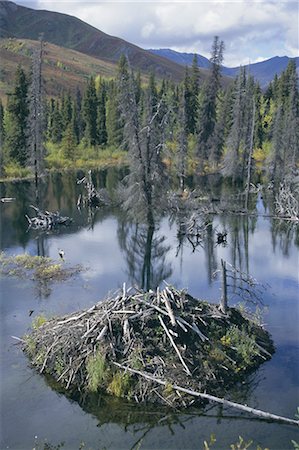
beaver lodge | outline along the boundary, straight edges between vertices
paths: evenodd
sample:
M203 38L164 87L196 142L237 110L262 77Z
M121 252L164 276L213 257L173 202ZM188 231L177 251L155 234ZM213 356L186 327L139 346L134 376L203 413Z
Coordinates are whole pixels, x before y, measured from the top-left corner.
M214 395L223 394L264 361L271 358L274 349L268 333L254 322L246 318L236 308L228 308L225 315L217 305L195 299L185 291L179 291L169 285L162 290L145 292L130 288L126 290L124 285L123 291L116 295L98 303L89 309L59 318L53 318L32 330L24 339L24 349L36 369L51 376L70 394L78 392L84 393L100 391L141 402L161 403L177 407L185 407L195 402L194 396L189 395L189 391L209 392ZM176 386L184 386L179 391Z

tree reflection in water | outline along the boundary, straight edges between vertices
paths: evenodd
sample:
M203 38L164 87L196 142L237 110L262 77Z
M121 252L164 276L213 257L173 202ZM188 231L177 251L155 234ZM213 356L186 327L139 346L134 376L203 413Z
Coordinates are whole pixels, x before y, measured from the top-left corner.
M153 227L146 224L131 223L124 221L119 221L118 234L120 247L124 251L128 269L127 270L129 278L131 283L145 290L154 289L164 280L171 276L172 272L170 263L165 258L171 247L166 244L166 237L159 234L159 229Z

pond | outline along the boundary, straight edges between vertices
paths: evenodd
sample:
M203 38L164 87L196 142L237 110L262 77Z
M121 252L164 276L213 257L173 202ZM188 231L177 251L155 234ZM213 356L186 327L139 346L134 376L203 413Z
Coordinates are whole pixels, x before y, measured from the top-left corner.
M1 196L17 198L13 203L0 204L0 223L1 249L10 255L24 253L48 256L59 261L58 249L64 249L66 265L82 264L85 268L79 275L65 282L46 286L37 285L32 280L0 276L1 326L1 449L16 449L47 448L80 449L163 449L202 449L204 440L209 441L212 434L217 437L212 449L227 449L242 436L247 441L253 439L255 444L275 450L293 449L292 439L299 442L299 429L293 426L267 422L254 417L245 416L231 409L210 405L204 410L196 409L179 412L171 412L160 409L131 405L117 399L97 398L81 406L53 388L51 382L30 368L28 360L13 337L25 335L37 315L56 316L89 307L123 285L156 286L166 281L179 288L187 288L191 295L213 302L219 302L221 282L218 275L213 276L223 259L242 271L249 273L268 288L263 292L263 323L272 336L276 350L271 360L265 363L231 394L234 400L276 414L293 418L299 405L299 365L298 228L285 224L278 229L276 220L266 217L267 204L260 194L253 196L259 216L232 215L224 214L210 216L205 239L195 248L186 240L179 246L176 223L167 216L160 218L152 237L147 228L128 221L119 207L102 207L93 215L85 208L78 210L76 204L81 187L75 183L82 173L51 174L42 184L43 208L74 218L71 226L48 232L29 231L25 214L33 215L30 205L34 203L34 187L29 181L1 184ZM124 174L114 168L93 175L97 187L106 187L112 196L116 196L114 189ZM219 195L222 188L216 179L204 179L202 187ZM217 232L227 230L227 245L217 245ZM228 293L231 304L241 301L230 288Z

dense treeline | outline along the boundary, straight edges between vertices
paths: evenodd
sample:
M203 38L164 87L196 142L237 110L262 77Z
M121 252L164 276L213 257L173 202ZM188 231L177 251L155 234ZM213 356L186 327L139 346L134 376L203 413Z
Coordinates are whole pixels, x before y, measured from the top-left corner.
M119 77L114 80L104 80L97 76L89 79L83 93L78 90L75 96L65 92L58 97L45 100L42 109L43 136L46 164L50 168L73 167L97 162L103 155L119 151L126 152L135 145L133 127L138 135L146 125L154 136L155 148L149 151L158 153L161 160L175 170L183 188L186 175L192 171L200 173L219 172L233 179L246 179L248 172L256 170L264 171L270 179L284 179L292 175L298 166L299 155L298 142L298 83L295 64L292 60L280 77L276 77L264 93L251 75L241 68L238 76L230 86L224 89L221 83L221 69L224 47L223 42L216 37L212 49L210 78L201 85L196 57L191 68L186 68L185 80L178 86L168 80L157 82L153 74L149 77L148 84L142 83L140 74L131 74L124 57L119 62ZM1 155L1 174L8 176L19 170L24 173L32 166L31 140L36 117L32 117L32 86L34 75L29 76L18 66L16 73L13 92L9 95L5 109L0 102L0 138L3 151ZM150 126L152 119L159 119L157 128ZM159 126L164 129L157 134Z

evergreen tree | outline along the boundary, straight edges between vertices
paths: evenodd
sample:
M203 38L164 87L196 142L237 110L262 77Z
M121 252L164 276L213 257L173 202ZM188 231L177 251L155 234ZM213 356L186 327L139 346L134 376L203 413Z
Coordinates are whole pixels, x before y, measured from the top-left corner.
M292 176L295 172L297 163L299 159L299 121L298 88L298 80L295 61L291 60L287 68L289 77L288 84L289 87L288 92L288 96L285 107L285 114L283 136L284 147L284 152L283 156L284 164L283 177L287 177Z
M57 143L61 142L63 131L63 120L62 115L60 111L60 105L58 100L52 99L51 99L49 104L47 135L48 139L54 143Z
M107 142L106 116L106 88L105 83L101 81L98 91L98 102L97 121L98 143L101 145L105 145Z
M195 130L195 126L194 121L192 116L194 103L192 97L192 87L191 80L188 67L186 67L185 74L185 76L183 84L183 90L185 98L184 100L186 113L187 123L187 129L188 133L193 133Z
M62 120L63 130L67 130L66 129L71 122L72 120L72 116L73 110L72 105L72 101L70 93L68 93L63 95L62 99L61 108L61 116Z
M106 105L106 120L107 140L107 144L112 147L117 148L121 146L123 142L123 130L122 121L120 115L118 99L118 95L116 83L112 81L108 89L108 95Z
M76 144L79 144L80 140L80 121L78 109L77 104L77 102L73 100L72 103L72 107L71 124L72 130Z
M65 158L70 160L73 161L75 160L76 148L76 135L75 135L72 123L70 123L67 127L63 134L62 143L62 148L63 154Z
M22 68L18 65L15 78L15 87L13 91L9 96L7 106L7 116L5 122L5 147L9 157L22 166L20 167L25 167L29 156L28 153L28 146L27 131L29 111L28 98L28 80Z
M82 114L82 97L81 92L79 88L77 88L76 93L76 97L75 101L76 109L75 107L76 112L77 124L78 132L77 139L79 143L83 136L83 127L84 129Z
M88 145L95 146L97 143L97 119L98 101L96 93L95 82L94 78L92 76L87 85L86 92L85 90L83 101L83 108L82 113L83 111L84 127L84 136L88 144Z
M246 80L245 68L240 68L240 72L234 83L233 96L232 119L232 124L231 129L226 141L227 150L224 156L224 165L222 171L223 175L236 179L240 177L242 169L240 152L241 142L243 137L244 117L245 102Z
M217 103L221 79L221 66L223 59L224 44L223 41L219 41L219 37L215 36L213 44L210 62L211 62L211 73L208 81L204 87L201 105L199 111L198 138L198 157L202 160L201 163L209 157L209 152L215 140L213 136L217 119Z
M200 77L199 73L198 64L198 59L197 54L194 54L191 70L190 81L190 102L188 110L188 114L191 116L188 119L188 124L189 132L193 134L196 132L196 129L198 117L198 108L199 82Z

